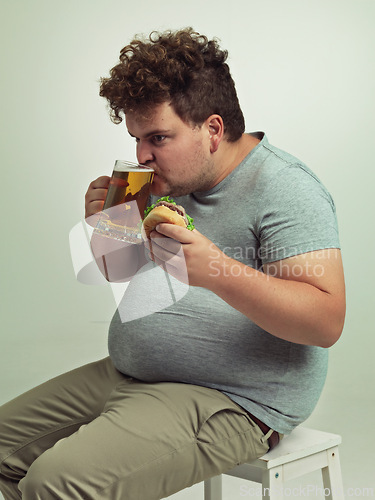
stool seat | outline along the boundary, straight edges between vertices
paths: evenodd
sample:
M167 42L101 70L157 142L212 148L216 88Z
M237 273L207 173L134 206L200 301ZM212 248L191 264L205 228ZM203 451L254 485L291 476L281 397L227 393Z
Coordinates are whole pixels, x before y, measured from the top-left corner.
M262 498L266 500L282 500L285 482L313 471L321 469L324 491L323 498L333 500L344 500L344 495L339 458L338 446L341 442L341 436L303 427L297 427L278 444L275 448L256 460L237 466L229 471L225 472L225 474L256 482L262 484ZM221 475L205 480L204 485L204 500L222 500Z

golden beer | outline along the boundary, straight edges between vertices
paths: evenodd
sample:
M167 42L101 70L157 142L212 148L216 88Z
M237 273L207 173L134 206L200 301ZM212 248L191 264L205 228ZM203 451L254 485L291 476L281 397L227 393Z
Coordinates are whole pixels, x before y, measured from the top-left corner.
M154 173L153 169L147 167L142 165L117 160L110 182L106 198L98 224L95 231L105 236L131 242L136 242L141 239L140 230L141 222L143 218L145 209L147 208L151 185Z

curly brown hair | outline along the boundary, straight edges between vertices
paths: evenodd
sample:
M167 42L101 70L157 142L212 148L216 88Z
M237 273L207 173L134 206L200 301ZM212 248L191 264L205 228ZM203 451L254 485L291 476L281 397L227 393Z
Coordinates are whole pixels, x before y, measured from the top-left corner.
M240 108L234 83L227 62L227 51L221 50L216 39L211 40L189 28L175 32L169 31L161 33L153 32L145 39L137 37L120 51L120 62L110 70L110 77L101 79L100 95L108 100L112 122L119 123L123 120L122 115L131 112L146 112L152 110L157 105L169 101L177 114L185 122L200 126L212 113L222 116L227 141L237 141L245 130L244 118Z

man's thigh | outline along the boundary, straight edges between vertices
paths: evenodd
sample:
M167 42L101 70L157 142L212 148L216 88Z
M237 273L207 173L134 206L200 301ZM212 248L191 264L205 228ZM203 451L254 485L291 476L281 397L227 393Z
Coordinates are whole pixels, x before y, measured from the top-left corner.
M166 497L184 488L230 468L237 464L264 454L268 446L262 442L263 434L242 409L218 391L188 384L166 383L145 384L135 380L119 383L112 392L101 414L95 420L83 426L75 433L59 442L35 461L25 479L19 484L25 499L42 498L47 500L54 497L71 499L154 500Z
M47 449L54 445L56 441L76 431L81 425L90 421L100 414L111 391L124 377L114 368L110 358L86 365L52 379L31 390L0 407L0 453L1 473L11 479L18 480L24 476L32 462Z

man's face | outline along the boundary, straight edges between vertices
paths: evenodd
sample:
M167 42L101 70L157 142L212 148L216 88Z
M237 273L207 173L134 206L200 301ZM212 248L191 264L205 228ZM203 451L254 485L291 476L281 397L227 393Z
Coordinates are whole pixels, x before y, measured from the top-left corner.
M217 177L213 156L210 151L210 135L208 126L205 122L201 127L195 127L181 120L169 103L164 103L155 107L152 114L146 118L138 116L136 112L126 114L126 124L129 134L135 138L137 143L136 153L138 161L155 169L154 179L151 190L152 194L160 196L172 195L177 197L196 191L206 191L215 185Z

